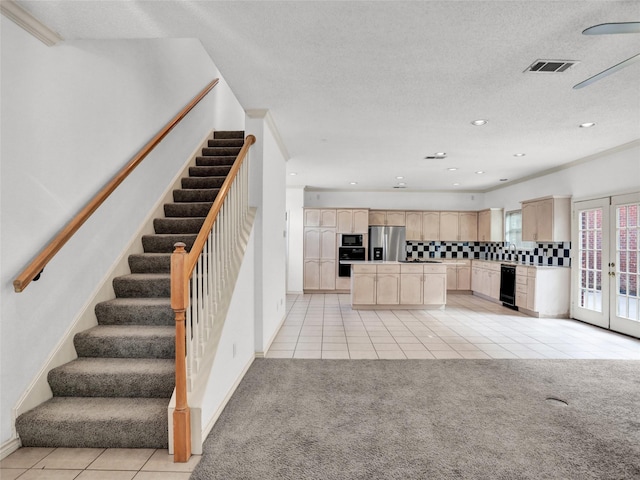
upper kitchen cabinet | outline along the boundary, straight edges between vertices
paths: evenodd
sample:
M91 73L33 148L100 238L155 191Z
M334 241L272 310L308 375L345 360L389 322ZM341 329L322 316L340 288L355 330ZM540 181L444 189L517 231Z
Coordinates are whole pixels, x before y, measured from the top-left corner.
M440 212L432 212L415 211L411 212L406 212L406 241L438 241L440 237L439 232Z
M376 226L382 226L386 225L391 226L405 226L406 221L405 218L405 211L388 210L390 211L373 210L369 210L369 225Z
M478 241L485 242L500 242L504 241L504 216L503 209L497 208L490 208L478 212Z
M570 227L570 197L566 196L551 196L522 202L522 241L547 242L562 242L571 240Z
M310 208L304 210L304 227L336 227L337 217L336 209L320 209Z
M477 241L478 229L477 224L478 220L478 216L477 212L472 212L440 212L439 219L439 237L440 241Z
M366 209L337 209L337 233L359 233L363 234L368 233L369 219L369 211Z

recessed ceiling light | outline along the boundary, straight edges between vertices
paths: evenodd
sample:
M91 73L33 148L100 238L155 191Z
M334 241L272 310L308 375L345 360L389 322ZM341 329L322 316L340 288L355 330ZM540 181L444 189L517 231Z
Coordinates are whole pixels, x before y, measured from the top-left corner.
M457 183L453 183L453 186L458 186L461 184Z
M295 176L298 174L296 172L292 172L288 174L291 176Z
M482 174L486 172L480 170L475 172L477 174Z
M444 152L437 152L436 151L435 156L440 157L445 157L447 154Z
M396 176L395 178L399 180L403 179L405 177L401 176Z
M479 126L485 125L487 122L487 120L482 119L478 119L478 120L471 121L472 125Z
M455 167L451 167L446 169L449 171L455 171L459 168Z
M399 186L403 186L407 184L404 182L399 182L398 184Z
M581 128L589 128L594 126L597 124L594 122L586 122L588 123L583 123L578 126Z
M518 157L522 157L526 155L525 153L517 153L512 156Z
M358 182L350 182L350 185L357 185Z

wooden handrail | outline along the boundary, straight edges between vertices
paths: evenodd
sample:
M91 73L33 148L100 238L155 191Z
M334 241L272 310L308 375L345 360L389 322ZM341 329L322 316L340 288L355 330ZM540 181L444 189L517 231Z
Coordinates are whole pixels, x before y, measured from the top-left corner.
M38 277L48 263L84 223L142 161L164 138L214 87L220 79L214 79L202 90L135 155L126 166L121 169L98 193L47 245L16 278L13 283L15 292L22 292L30 282Z
M255 135L248 135L234 163L221 187L203 224L189 252L185 274L187 279L190 278L193 271L197 263L198 258L203 249L208 237L209 232L212 228L239 170L250 147L255 143L256 139Z

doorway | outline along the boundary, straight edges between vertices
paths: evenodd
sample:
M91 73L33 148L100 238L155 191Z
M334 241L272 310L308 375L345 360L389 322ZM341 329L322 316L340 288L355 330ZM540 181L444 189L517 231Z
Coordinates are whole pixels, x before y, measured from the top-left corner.
M572 317L598 326L640 338L640 302L638 284L640 273L638 264L640 228L640 193L627 194L573 203L573 260Z

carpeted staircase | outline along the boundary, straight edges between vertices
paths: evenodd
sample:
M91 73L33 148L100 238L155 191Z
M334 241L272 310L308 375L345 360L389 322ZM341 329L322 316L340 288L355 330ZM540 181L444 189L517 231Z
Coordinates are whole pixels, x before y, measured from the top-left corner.
M23 446L59 447L146 448L168 448L168 404L174 388L175 322L170 303L170 258L175 242L184 242L190 249L244 141L244 131L218 131L196 159L196 165L189 168L189 176L182 179L182 188L173 192L174 203L164 204L165 217L154 219L155 235L143 235L142 240L144 253L129 256L130 275L114 278L113 285L116 298L96 305L98 326L77 334L73 340L79 358L49 371L48 378L54 398L17 417L16 428Z

